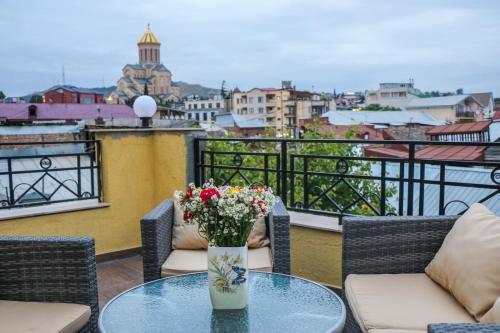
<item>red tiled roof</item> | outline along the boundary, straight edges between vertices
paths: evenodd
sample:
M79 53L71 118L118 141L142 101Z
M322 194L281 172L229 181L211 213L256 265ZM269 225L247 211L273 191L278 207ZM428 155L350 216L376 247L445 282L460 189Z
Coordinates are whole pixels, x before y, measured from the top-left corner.
M30 119L29 114L29 106L34 105L37 107L36 120L75 120L96 119L99 115L104 119L133 119L137 118L132 108L126 105L118 104L60 104L42 103L38 104L30 103L0 103L0 118L7 118L7 120L26 120ZM100 113L96 112L98 107L100 108Z
M490 124L489 120L484 121L472 122L467 123L455 124L439 126L436 126L426 132L429 135L434 135L453 134L474 133L486 131Z
M494 114L492 119L495 121L498 120L500 120L500 111L496 111L495 114Z
M479 161L483 160L485 147L475 146L448 146L445 145L441 146L430 146L416 152L416 158L421 159L444 160L458 160Z
M437 145L433 146L429 146L416 152L415 156L417 159L430 160L449 160L472 161L482 161L484 158L484 153L485 147L471 146L462 146ZM404 158L408 158L408 152L399 149L380 147L365 147L365 155L373 157L383 157Z

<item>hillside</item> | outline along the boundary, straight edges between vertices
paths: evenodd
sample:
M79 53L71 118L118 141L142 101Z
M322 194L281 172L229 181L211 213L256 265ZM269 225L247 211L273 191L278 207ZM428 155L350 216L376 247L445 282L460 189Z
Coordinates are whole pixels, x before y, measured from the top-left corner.
M221 93L219 89L206 87L199 84L191 84L181 81L177 82L173 82L173 84L179 87L181 92L181 97L184 97L192 95L197 95L202 97L206 97L212 95ZM106 96L116 89L116 86L111 86L107 87L85 88L84 89L95 91L102 93ZM39 92L34 92L23 97L24 100L29 101L32 95L43 95L44 91Z
M211 95L218 94L220 93L220 89L211 88L203 86L199 84L191 84L181 81L177 81L179 82L173 82L173 84L179 87L181 92L181 97L184 97L192 95L197 95L202 97L206 97Z

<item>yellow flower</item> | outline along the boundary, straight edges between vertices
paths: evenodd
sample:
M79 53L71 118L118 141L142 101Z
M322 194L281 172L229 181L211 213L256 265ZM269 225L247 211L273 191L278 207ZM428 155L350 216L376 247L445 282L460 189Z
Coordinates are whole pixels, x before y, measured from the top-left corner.
M226 254L225 253L222 257L222 259L225 263L226 262L229 260L229 256Z
M241 259L240 255L238 255L235 260L234 263L236 264L240 264L242 260Z

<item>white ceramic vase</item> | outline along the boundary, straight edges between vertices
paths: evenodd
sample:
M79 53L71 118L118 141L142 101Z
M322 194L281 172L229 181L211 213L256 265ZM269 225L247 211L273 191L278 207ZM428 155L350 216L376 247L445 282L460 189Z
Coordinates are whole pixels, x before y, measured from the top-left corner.
M208 280L210 296L213 308L217 310L227 310L242 309L246 307L248 298L248 249L246 245L242 247L208 247Z

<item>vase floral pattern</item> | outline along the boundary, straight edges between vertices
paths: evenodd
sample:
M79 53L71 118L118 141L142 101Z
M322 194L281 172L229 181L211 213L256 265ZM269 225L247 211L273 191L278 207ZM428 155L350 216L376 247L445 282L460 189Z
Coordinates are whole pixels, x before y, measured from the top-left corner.
M242 247L209 247L208 254L208 260L209 290L212 303L215 309L241 309L245 307L247 302L248 275L247 254L247 246Z

